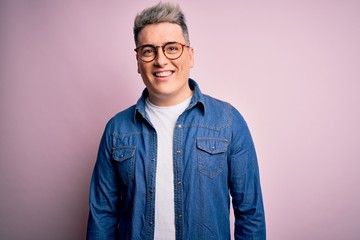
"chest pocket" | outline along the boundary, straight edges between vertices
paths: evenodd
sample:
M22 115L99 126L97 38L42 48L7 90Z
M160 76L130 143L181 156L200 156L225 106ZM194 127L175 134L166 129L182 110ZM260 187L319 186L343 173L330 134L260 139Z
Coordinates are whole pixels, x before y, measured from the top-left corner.
M119 146L121 147L114 148L112 153L112 157L115 162L115 166L119 177L122 184L127 185L134 179L135 169L135 157L136 147L134 146Z
M204 139L206 138L200 139L196 139L197 148L198 170L201 173L211 178L213 178L218 175L222 173L225 167L226 163L226 155L228 144L227 139Z

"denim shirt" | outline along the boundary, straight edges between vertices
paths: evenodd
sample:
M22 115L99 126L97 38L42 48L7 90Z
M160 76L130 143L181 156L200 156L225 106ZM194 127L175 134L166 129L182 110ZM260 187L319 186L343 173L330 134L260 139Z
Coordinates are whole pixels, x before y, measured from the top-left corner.
M232 199L235 219L235 239L265 239L265 221L258 166L254 145L247 125L240 113L229 104L202 94L195 80L189 79L189 84L194 93L189 106L179 117L175 126L173 143L174 185L175 227L177 240L215 240L230 239L230 199ZM145 100L149 93L145 89L137 104L115 115L108 123L102 137L90 187L90 210L88 222L87 239L149 240L154 238L155 206L155 181L157 158L157 134L145 111Z

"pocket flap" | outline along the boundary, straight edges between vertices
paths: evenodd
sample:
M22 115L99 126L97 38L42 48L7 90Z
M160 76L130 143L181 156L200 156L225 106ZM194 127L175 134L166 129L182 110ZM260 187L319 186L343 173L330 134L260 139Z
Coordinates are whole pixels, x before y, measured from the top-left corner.
M197 139L197 148L202 150L211 154L216 154L226 152L227 150L228 143L226 139Z
M119 162L122 162L126 160L135 156L135 151L136 147L134 146L122 146L124 147L119 147L114 149L113 152L113 159Z

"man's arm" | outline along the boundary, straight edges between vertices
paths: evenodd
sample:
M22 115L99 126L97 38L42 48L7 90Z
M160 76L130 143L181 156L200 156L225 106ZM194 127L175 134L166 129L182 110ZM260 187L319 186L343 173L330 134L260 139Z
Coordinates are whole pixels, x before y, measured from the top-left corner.
M116 181L115 171L111 162L111 137L109 131L110 126L107 126L101 140L97 158L91 181L89 205L89 214L87 230L87 240L101 240L116 239L116 232L118 220L118 203L119 199L118 188Z
M250 132L244 120L236 111L233 124L234 132L231 149L230 164L230 179L229 186L234 210L235 222L235 239L238 240L242 239L251 240L266 240L266 233L265 220L262 196L260 183L258 163L254 146Z

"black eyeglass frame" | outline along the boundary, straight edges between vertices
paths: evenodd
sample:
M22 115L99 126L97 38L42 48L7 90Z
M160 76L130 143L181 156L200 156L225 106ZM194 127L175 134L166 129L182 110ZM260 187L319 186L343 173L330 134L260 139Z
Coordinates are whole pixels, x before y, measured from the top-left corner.
M158 48L161 48L165 57L170 60L175 60L181 57L184 51L184 47L186 47L190 48L190 46L182 43L176 42L168 42L161 46L156 46L149 44L142 45L134 49L134 50L138 55L139 50L144 47L151 47L155 49L155 51L154 58L150 60L143 60L141 57L137 58L144 62L152 62L157 56L158 52ZM170 44L178 44L182 46L181 52L179 56L175 58L172 58L168 57L165 51L165 47Z

